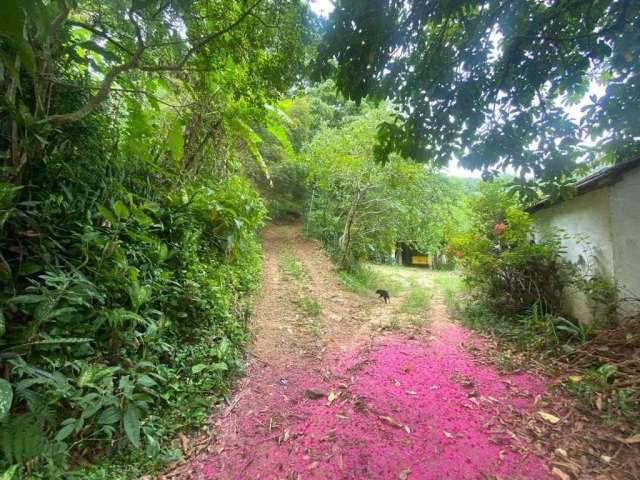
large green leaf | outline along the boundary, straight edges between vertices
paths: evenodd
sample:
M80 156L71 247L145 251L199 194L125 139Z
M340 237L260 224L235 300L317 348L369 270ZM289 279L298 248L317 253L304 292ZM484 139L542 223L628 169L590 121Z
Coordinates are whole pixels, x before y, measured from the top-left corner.
M3 0L2 13L0 16L0 36L7 38L16 50L22 62L29 73L33 73L35 69L35 56L30 44L24 37L23 30L26 19L23 3L19 0Z
M178 118L172 125L168 133L167 142L169 148L171 152L172 157L175 162L178 163L182 160L184 153L184 143L183 128L182 124Z
M77 338L75 336L71 338L50 338L38 341L31 342L17 345L12 348L18 348L26 346L47 345L56 345L71 344L88 343L94 341L94 339L90 338L81 337Z
M294 157L295 153L293 147L290 142L287 134L285 129L279 124L270 120L267 124L267 128L270 133L276 138L289 157Z
M2 474L0 477L0 480L12 480L15 478L19 468L19 465L14 465L10 467L4 472Z
M117 223L117 219L109 209L103 205L97 202L96 206L98 210L98 211L102 217L113 225L113 224Z
M120 413L118 409L114 407L110 407L101 412L98 418L98 424L103 425L111 425L117 423L120 419Z
M13 400L13 390L11 384L4 379L0 379L0 420L6 417L10 410Z
M126 435L130 442L136 447L140 447L140 427L139 412L137 408L133 405L129 405L125 413L123 420L123 424Z
M235 130L242 139L247 147L247 148L256 161L256 162L268 180L270 177L268 168L259 150L258 146L262 141L261 137L247 124L241 119L235 116L232 122Z
M113 206L113 210L117 217L122 220L126 220L129 216L130 214L129 210L126 206L122 201L119 200L115 202Z
M71 435L76 427L76 425L75 421L73 422L68 423L59 430L55 437L55 440L61 442L63 441Z

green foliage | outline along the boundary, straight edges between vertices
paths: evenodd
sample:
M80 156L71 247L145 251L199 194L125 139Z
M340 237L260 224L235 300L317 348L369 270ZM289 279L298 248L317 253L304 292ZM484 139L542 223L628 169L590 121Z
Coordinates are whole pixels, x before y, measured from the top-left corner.
M483 186L483 195L473 201L475 219L473 228L453 238L450 253L457 257L463 269L466 282L481 299L493 310L501 314L517 314L529 311L535 306L541 307L544 312L561 313L564 289L576 282L577 274L575 267L563 258L558 235L551 232L536 237L532 221L527 213L520 211L499 183L491 183Z
M8 414L11 408L13 400L13 390L11 384L4 379L0 379L0 420L3 420Z
M461 302L459 297L465 288L464 282L462 276L457 272L435 271L433 278L435 286L443 292L446 305L449 310L449 312L458 315Z
M625 418L631 421L638 421L640 414L637 403L635 399L636 395L632 387L617 387L613 385L618 373L618 367L610 363L605 363L597 367L589 367L583 375L569 377L563 384L566 390L577 397L596 411L602 411L606 418L614 423L616 418Z
M588 150L592 155L624 159L638 154L638 119L632 108L639 100L640 7L637 2L611 0L594 2L542 2L531 0L469 1L439 1L356 0L338 3L332 14L319 49L316 70L319 77L335 79L337 87L346 97L359 101L367 96L394 101L402 109L379 127L377 157L386 158L394 151L408 158L446 164L455 153L465 167L483 169L488 173L511 166L523 174L528 173L552 182L546 186L552 187L576 165L576 161L583 153L581 141L599 139ZM595 79L607 88L602 96L591 95L578 120L570 117L565 107L581 102Z
M246 323L260 271L261 255L257 234L266 216L264 205L247 177L245 164L255 164L263 136L271 135L288 152L291 148L279 126L287 120L267 104L276 102L302 70L305 7L297 2L229 2L225 1L102 3L64 0L59 2L8 2L0 22L0 208L0 439L0 471L23 478L136 478L177 457L170 443L177 432L202 425L213 403L227 395L232 377L241 371L239 356L247 338ZM97 463L93 466L78 466L80 457Z
M400 291L400 285L390 276L382 273L376 270L369 265L365 264L352 265L347 269L342 270L338 272L338 279L342 286L356 293L364 295L374 295L375 290L380 289L385 289L393 295Z
M385 259L390 257L400 241L430 253L438 251L443 243L448 224L456 220L462 201L457 194L461 192L444 176L427 170L421 165L396 158L385 164L375 163L373 153L373 143L377 124L391 113L387 107L365 108L359 115L348 118L336 128L326 127L319 131L303 153L303 160L309 171L309 188L311 192L306 220L308 232L321 240L342 267L368 259Z
M296 280L303 280L306 276L306 271L302 265L289 249L286 248L281 251L280 255L281 261L281 267L285 274L291 277Z

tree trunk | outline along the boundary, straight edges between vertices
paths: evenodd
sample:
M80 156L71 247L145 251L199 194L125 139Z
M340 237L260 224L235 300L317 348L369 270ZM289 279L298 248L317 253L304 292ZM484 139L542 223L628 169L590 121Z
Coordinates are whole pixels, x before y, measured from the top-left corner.
M351 233L360 202L364 193L365 189L358 187L356 190L354 197L348 213L343 231L343 233L339 239L338 243L342 253L340 262L341 266L345 266L347 262L348 258L351 241Z

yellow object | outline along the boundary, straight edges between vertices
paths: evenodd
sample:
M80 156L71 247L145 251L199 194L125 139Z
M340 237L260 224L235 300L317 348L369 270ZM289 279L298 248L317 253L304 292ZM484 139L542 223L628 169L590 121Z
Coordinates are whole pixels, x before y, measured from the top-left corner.
M411 259L411 263L415 265L429 265L429 260L428 256L412 256Z

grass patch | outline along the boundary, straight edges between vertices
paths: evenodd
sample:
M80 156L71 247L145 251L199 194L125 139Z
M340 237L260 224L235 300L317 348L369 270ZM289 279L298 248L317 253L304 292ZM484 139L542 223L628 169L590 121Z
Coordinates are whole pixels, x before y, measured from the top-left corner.
M398 331L402 330L402 324L400 320L400 318L394 316L391 320L382 326L382 330L394 331Z
M400 312L413 316L422 316L430 308L431 296L431 292L429 289L418 287L414 287L410 291L408 296L403 301L399 308Z
M288 248L285 248L281 250L280 261L281 268L285 274L293 278L293 279L300 280L304 278L306 274L305 270L303 266Z
M321 326L312 319L305 319L307 320L301 322L301 325L305 328L306 328L310 335L318 339L321 337L322 333Z
M435 286L443 292L445 303L450 312L454 313L459 313L459 297L465 288L464 282L461 276L455 272L447 271L435 271L433 275L433 279Z
M309 297L300 297L293 300L292 301L303 315L307 317L315 317L319 316L322 310L322 306L316 299Z

